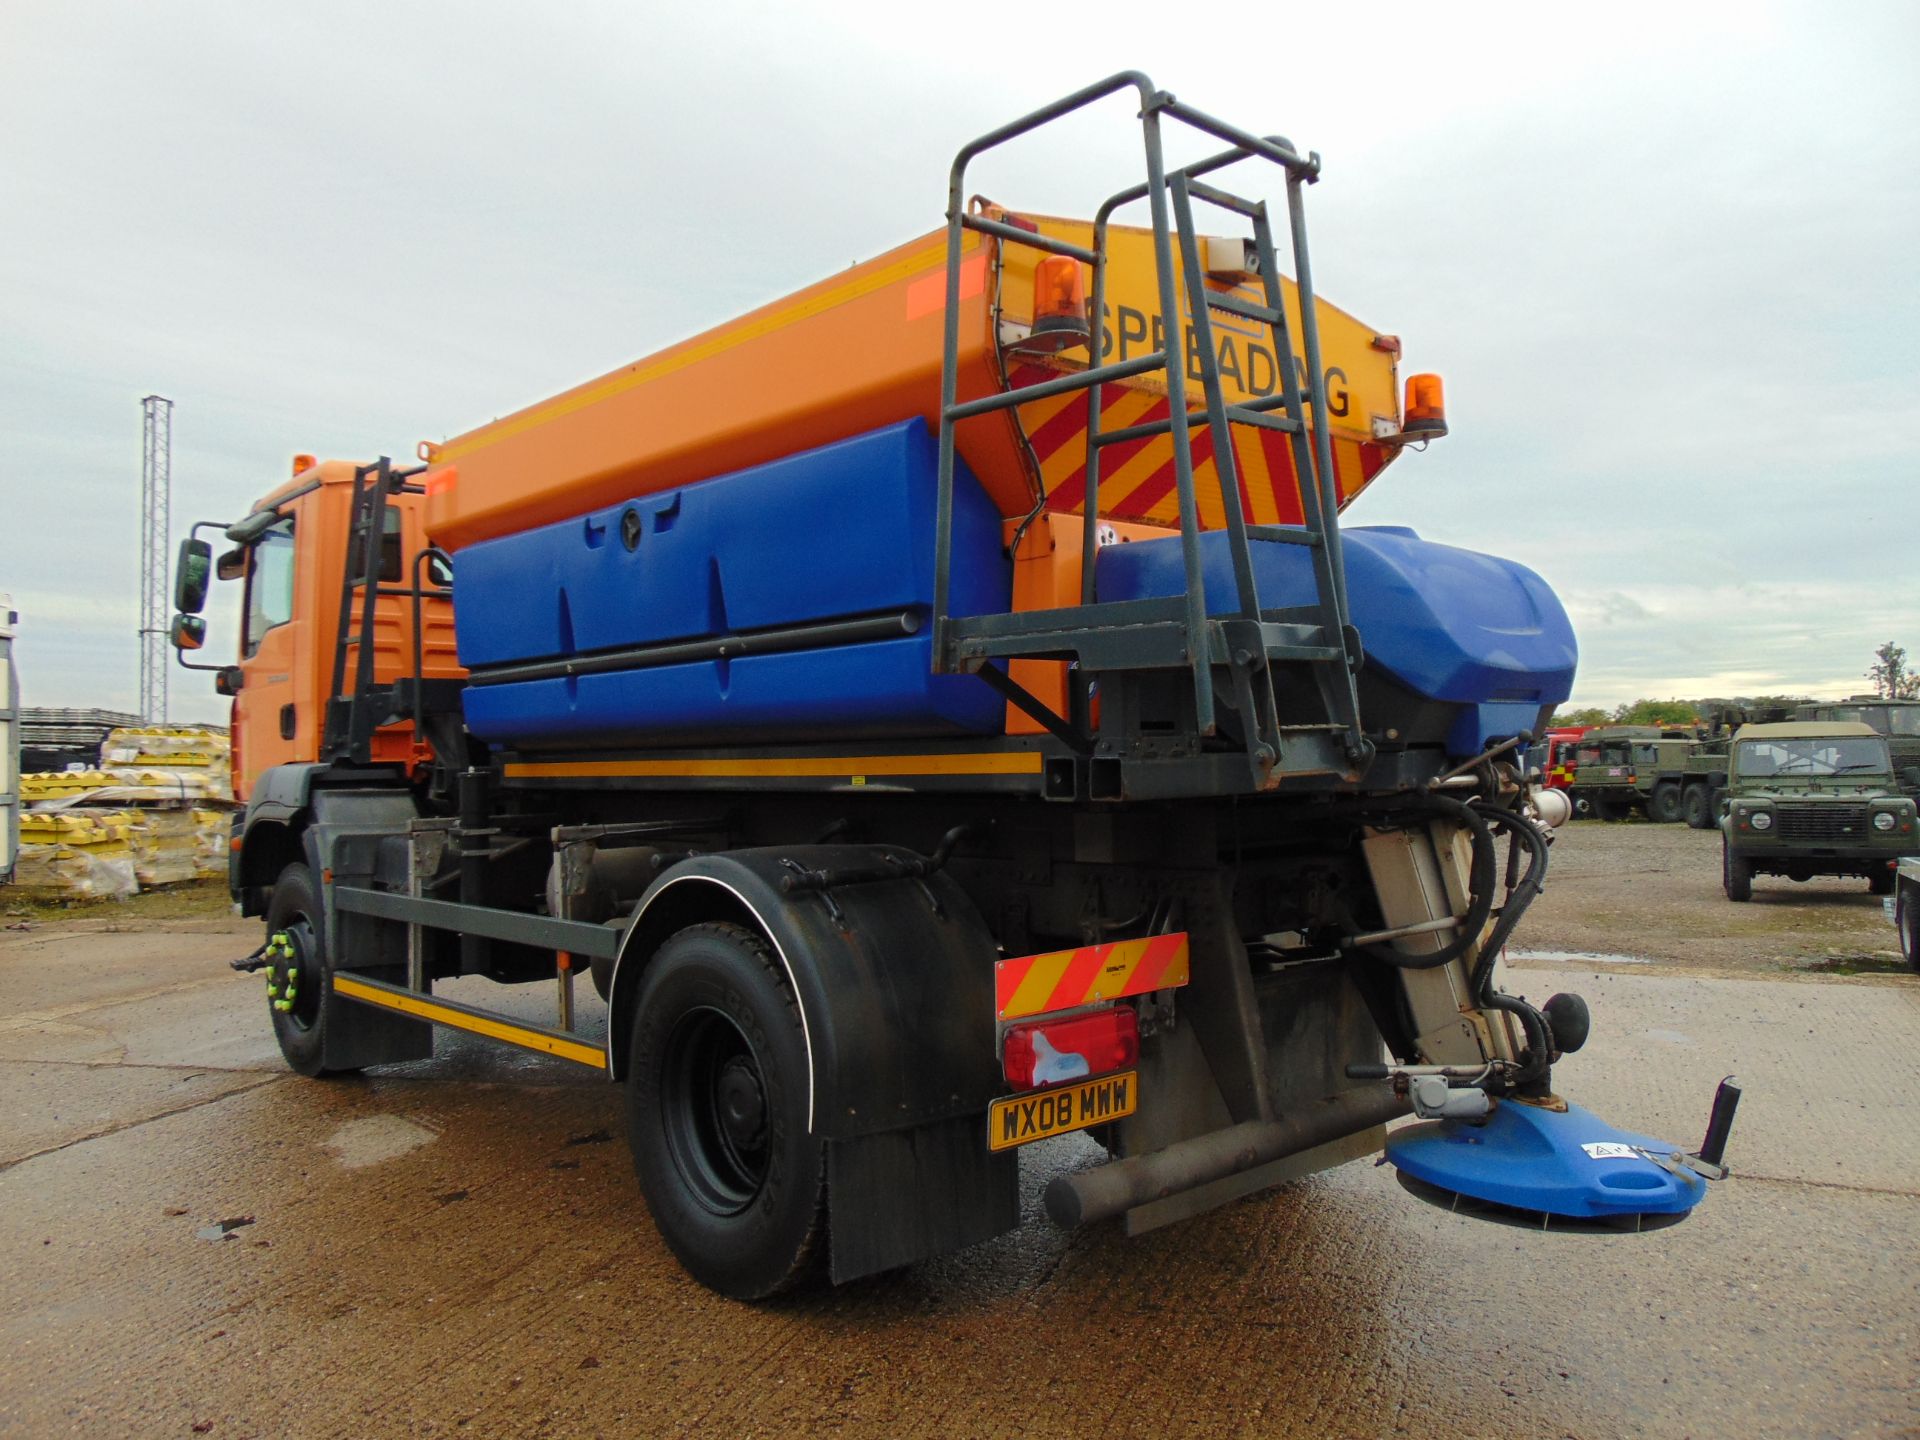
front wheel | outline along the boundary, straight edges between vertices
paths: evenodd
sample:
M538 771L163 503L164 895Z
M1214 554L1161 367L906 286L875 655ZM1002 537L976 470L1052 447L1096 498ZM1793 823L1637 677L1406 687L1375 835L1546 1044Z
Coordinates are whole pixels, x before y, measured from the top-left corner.
M1723 888L1728 899L1735 902L1745 902L1751 899L1753 869L1750 861L1734 852L1728 843L1723 837Z
M351 1068L328 1069L324 1064L327 989L331 981L325 941L324 912L310 868L301 862L283 868L274 885L267 913L266 979L273 1030L284 1058L295 1072L310 1077L355 1073Z
M1654 787L1646 802L1646 813L1649 819L1657 823L1674 823L1682 817L1682 798L1680 788L1674 782L1662 782Z
M1920 973L1920 895L1912 885L1902 886L1896 906L1896 921L1903 955L1909 965L1916 973Z
M724 1295L749 1300L773 1296L804 1281L825 1248L825 1146L809 1131L808 1051L798 1007L777 960L760 936L740 926L716 923L692 926L672 936L647 965L634 1023L626 1106L630 1143L641 1188L664 1240L693 1278Z

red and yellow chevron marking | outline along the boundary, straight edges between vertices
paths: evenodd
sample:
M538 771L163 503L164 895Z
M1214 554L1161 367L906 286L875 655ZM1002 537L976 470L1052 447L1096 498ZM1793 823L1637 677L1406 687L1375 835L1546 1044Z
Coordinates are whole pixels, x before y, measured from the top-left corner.
M1098 510L1105 518L1177 526L1178 502L1172 437L1164 435L1108 447L1101 453ZM1083 391L1017 406L1017 414L1039 460L1049 511L1078 512L1084 503L1088 397ZM1304 519L1288 435L1237 424L1233 428L1235 465L1243 514L1253 524L1298 524ZM1388 457L1382 446L1335 432L1330 437L1340 504L1344 507L1384 466ZM1165 397L1148 390L1108 384L1102 388L1101 428L1105 432L1166 419L1170 409ZM1196 499L1203 529L1223 528L1226 524L1210 429L1199 425L1192 433ZM1010 388L1019 389L1060 373L1042 365L1023 365L1009 375Z
M996 1001L999 1019L1005 1020L1052 1012L1186 984L1189 977L1189 941L1186 931L1170 934L1003 960L996 963Z

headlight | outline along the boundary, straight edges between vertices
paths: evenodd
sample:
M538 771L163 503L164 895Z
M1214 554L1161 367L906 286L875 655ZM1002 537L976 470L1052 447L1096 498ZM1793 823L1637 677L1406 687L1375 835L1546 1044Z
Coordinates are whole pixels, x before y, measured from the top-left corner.
M1897 822L1894 813L1886 811L1882 811L1875 814L1872 819L1874 828L1882 832L1891 832L1895 827Z
M1750 822L1753 829L1757 831L1765 831L1772 827L1774 820L1772 813L1767 811L1755 811L1750 818Z

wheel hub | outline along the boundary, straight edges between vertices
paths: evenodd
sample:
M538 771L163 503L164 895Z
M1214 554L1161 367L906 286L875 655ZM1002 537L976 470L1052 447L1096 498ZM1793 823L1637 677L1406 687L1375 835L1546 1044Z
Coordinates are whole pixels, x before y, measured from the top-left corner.
M267 961L265 973L269 1003L274 1014L301 1030L308 1029L317 1021L320 1007L320 974L314 959L315 950L311 925L302 915L271 933L264 954Z
M736 1145L745 1148L758 1148L764 1130L766 1106L757 1071L749 1057L736 1056L729 1059L723 1067L717 1085L720 1115L729 1139Z
M732 1019L716 1009L702 1008L687 1014L676 1027L663 1054L662 1116L668 1147L690 1190L705 1208L717 1215L736 1214L751 1205L767 1178L769 1104L764 1078L750 1041Z

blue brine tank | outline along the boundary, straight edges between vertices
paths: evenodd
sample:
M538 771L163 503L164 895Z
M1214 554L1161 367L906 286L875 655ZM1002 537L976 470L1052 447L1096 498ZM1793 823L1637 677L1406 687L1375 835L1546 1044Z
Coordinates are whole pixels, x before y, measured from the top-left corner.
M1436 736L1455 757L1476 755L1493 742L1532 729L1570 694L1577 658L1573 630L1555 594L1535 572L1513 561L1423 540L1410 529L1395 527L1342 528L1350 616L1367 656L1362 675L1363 720L1371 727L1404 723L1400 716L1421 708L1439 717ZM1185 585L1180 539L1172 538L1105 546L1097 561L1098 597L1105 602L1183 594ZM1305 546L1254 540L1252 548L1258 597L1263 611L1311 605L1316 595L1311 553ZM1239 609L1226 534L1217 532L1201 537L1208 612L1222 615ZM1397 694L1369 696L1369 682L1390 681ZM1379 713L1381 703L1392 704L1393 715Z
M918 419L771 463L465 548L456 560L454 591L459 659L474 672L464 698L467 727L485 740L524 747L1000 733L1004 727L1004 700L978 677L932 675L931 634L937 451L924 423ZM1000 517L963 464L956 478L952 586L954 614L1000 613L1010 608L1011 567L1003 551ZM743 636L731 655L674 661L664 646ZM901 619L890 638L841 641L822 625ZM567 661L588 666L588 673L562 673Z
M932 674L931 632L937 453L924 422L914 420L768 464L465 548L455 563L455 610L460 659L473 673L464 701L468 727L480 738L523 748L627 744L685 744L1002 733L1005 709L999 694L975 677ZM1576 643L1559 601L1534 572L1512 562L1419 539L1411 530L1376 527L1343 531L1351 615L1364 645L1363 716L1372 728L1392 724L1464 756L1537 723L1570 692ZM951 596L957 616L1008 611L1012 586L999 515L963 464L956 479ZM1104 547L1096 564L1099 599L1109 601L1181 594L1185 585L1179 537ZM1262 609L1302 606L1315 597L1310 553L1304 546L1253 543ZM1237 607L1225 534L1202 537L1208 610L1226 614Z

